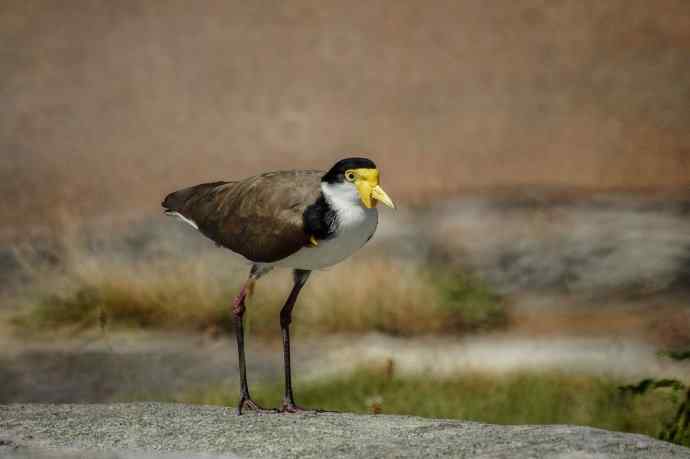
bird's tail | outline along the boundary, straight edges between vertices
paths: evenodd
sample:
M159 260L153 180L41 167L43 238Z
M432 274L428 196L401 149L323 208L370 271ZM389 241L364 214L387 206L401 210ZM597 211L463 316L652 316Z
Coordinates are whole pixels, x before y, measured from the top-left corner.
M196 201L211 193L216 187L230 183L221 181L219 182L215 182L202 184L172 192L165 197L161 204L166 214L171 214L180 213L184 215L191 205Z

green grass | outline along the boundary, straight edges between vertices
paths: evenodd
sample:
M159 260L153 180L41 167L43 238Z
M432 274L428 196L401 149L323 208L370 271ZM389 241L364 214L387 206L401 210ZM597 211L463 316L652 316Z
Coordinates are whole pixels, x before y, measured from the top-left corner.
M452 418L502 424L566 424L585 425L619 431L635 432L656 436L662 427L662 420L673 415L676 403L670 393L659 392L643 398L631 396L620 390L620 382L601 377L568 375L554 372L523 372L500 376L478 373L446 378L395 376L391 370L361 369L349 375L321 381L296 384L296 401L303 406L343 412L400 414L439 418ZM237 388L224 386L206 388L162 399L179 402L236 406L237 401ZM280 406L282 386L256 386L252 392L256 400L268 407Z
M502 298L490 289L488 285L477 278L465 273L456 270L442 269L438 268L430 272L428 281L434 286L438 297L437 306L447 318L446 320L455 322L447 325L453 328L462 329L483 330L499 328L507 324L508 318L505 304Z
M388 260L369 261L350 264L314 275L303 292L294 313L296 332L303 334L381 332L396 335L464 332L469 330L500 328L507 323L506 303L481 281L457 269L438 266L419 266ZM27 330L40 330L73 327L78 329L98 326L231 331L233 326L229 305L244 279L244 273L236 273L227 279L210 276L196 266L165 267L143 265L139 266L100 267L96 276L87 270L69 280L69 287L36 297L15 320L15 324ZM254 297L248 302L247 327L253 334L268 335L278 334L278 312L290 288L289 277L275 273L260 280Z
M638 383L630 385L623 386L622 390L634 396L646 397L658 390L663 390L670 391L670 395L675 401L677 405L675 416L667 418L664 422L664 426L659 433L659 438L668 441L690 447L690 387L682 381L674 379L662 379L646 378ZM668 354L673 358L679 360L685 360L690 358L690 353L685 352L679 353L672 352Z

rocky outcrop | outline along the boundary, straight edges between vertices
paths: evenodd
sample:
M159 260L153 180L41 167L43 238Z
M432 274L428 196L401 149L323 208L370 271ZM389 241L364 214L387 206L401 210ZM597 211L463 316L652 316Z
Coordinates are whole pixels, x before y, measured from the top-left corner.
M620 433L585 427L543 425L503 426L460 421L384 415L370 416L334 413L309 413L294 415L248 413L237 417L233 410L221 407L150 403L128 403L123 404L63 405L20 404L0 406L0 457L21 458L72 458L91 457L104 459L175 458L203 458L316 457L339 458L405 457L532 458L690 458L690 450L641 435Z

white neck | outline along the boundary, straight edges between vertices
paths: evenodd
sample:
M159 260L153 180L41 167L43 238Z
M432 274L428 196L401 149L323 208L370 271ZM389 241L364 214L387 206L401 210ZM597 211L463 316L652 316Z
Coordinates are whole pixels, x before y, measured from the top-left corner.
M322 183L321 188L325 198L334 209L345 208L355 206L363 207L362 202L355 186L350 183L332 184L326 183Z
M363 204L356 188L353 184L349 183L335 184L322 183L321 188L324 196L330 206L336 212L338 229L342 230L346 227L357 226L363 223L367 220L377 215L377 210L374 208L366 208Z
M320 269L333 265L347 258L364 245L372 236L376 229L378 221L378 213L376 208L366 208L363 204L355 186L350 183L336 184L321 183L321 189L324 197L331 209L335 212L336 216L332 229L335 233L333 237L317 241L319 246L305 248L276 263L277 265L309 270Z

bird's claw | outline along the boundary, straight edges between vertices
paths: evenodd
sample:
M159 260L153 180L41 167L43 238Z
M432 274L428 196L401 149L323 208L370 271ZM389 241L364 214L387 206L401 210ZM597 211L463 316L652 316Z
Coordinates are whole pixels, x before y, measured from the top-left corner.
M267 409L263 408L251 399L252 398L242 396L240 400L237 407L237 416L242 415L243 409L245 408L255 412L259 414L272 413L276 413L278 410L271 409Z
M292 402L286 402L284 401L280 410L278 412L287 414L298 413L320 413L325 411L316 409L309 409L301 407L297 405Z

